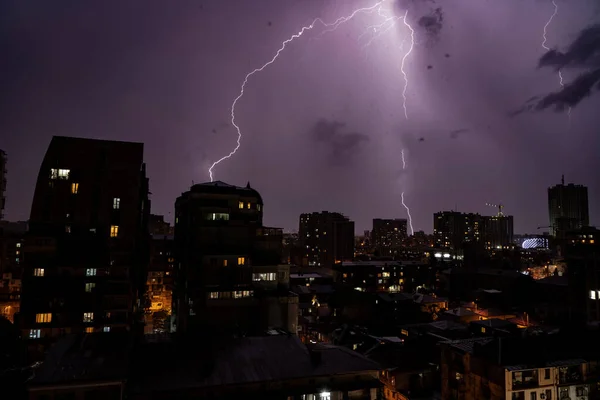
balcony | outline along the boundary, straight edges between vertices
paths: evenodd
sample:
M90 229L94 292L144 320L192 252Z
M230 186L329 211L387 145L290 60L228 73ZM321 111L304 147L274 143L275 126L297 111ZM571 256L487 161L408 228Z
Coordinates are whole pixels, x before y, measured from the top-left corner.
M512 390L518 390L534 388L539 386L539 382L537 370L527 370L525 371L516 371L512 372Z

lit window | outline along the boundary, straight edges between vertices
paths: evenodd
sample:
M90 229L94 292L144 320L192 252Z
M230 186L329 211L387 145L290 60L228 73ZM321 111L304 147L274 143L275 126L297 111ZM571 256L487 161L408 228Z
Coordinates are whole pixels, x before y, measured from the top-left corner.
M95 283L85 283L85 290L86 292L90 292L94 289L95 285Z
M39 339L41 336L41 330L39 329L31 329L29 332L29 338L32 339Z
M18 248L22 247L21 246L21 243L17 243L16 246Z
M77 194L78 192L79 183L72 183L71 188L72 195L73 194Z
M210 292L210 296L209 294L210 299L218 299L219 297L219 293L217 292Z
M70 170L66 169L59 169L58 172L58 178L61 179L68 179L70 174Z
M251 204L249 201L247 204L247 209L251 209Z
M596 292L595 290L591 290L590 293L590 299L595 300L597 299Z
M86 269L86 276L96 276L97 270L96 268L90 268Z
M257 210L260 211L261 211L262 206L259 204L257 204Z
M239 209L243 209L244 207L244 203L243 201L239 201L238 205Z
M113 209L117 210L120 209L120 198L113 198Z
M110 332L110 328L111 330L110 326L104 326L103 328L103 332Z
M42 268L35 268L34 271L34 276L41 277L45 276L44 275L44 269Z
M226 267L228 266L228 260L224 259L223 262L223 266Z
M52 314L50 313L39 313L41 314L36 314L36 323L50 323L52 318Z
M110 237L114 238L118 236L118 234L119 226L115 225L111 225L110 232Z
M94 328L92 327L86 327L85 330L86 333L92 333L94 332Z
M238 265L245 265L245 257L238 257Z
M229 220L229 214L227 213L210 213L206 215L206 219L208 220L215 221L225 221Z
M83 314L83 322L88 322L86 323L93 322L93 312L87 312Z
M67 233L71 233L71 227L70 225L66 225L65 228L65 232Z

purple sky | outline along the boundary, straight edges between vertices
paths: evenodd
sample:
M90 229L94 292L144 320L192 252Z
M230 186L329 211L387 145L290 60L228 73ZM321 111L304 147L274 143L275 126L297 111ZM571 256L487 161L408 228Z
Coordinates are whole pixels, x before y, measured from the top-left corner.
M600 116L600 96L597 92L600 45L591 50L571 46L585 28L600 22L596 0L558 1L559 10L548 29L546 46L560 50L543 61L542 30L555 8L549 0L486 0L478 1L386 0L384 13L402 15L408 9L408 22L414 27L416 44L406 60L408 121L404 116L402 95L404 80L399 67L410 42L409 31L401 21L364 48L373 35L364 29L383 20L377 13L363 14L318 39L320 26L291 43L272 66L251 77L237 106L237 123L243 131L242 145L235 157L215 167L215 179L244 186L249 180L265 199L265 223L297 230L299 213L326 210L343 212L356 221L357 233L370 228L372 218L407 217L399 197L404 190L416 230L432 231L432 212L451 209L493 214L486 202L505 204L505 212L515 216L515 232L536 232L536 227L548 224L546 187L558 183L563 172L567 181L589 185L591 223L600 225ZM8 0L0 3L0 147L8 153L7 219L27 219L39 166L52 134L144 142L151 187L153 212L172 218L174 199L194 182L209 181L207 167L235 147L236 132L230 122L230 106L246 74L271 59L283 41L319 16L328 22L376 2L368 0L143 1L82 1ZM580 74L590 74L591 95L572 84ZM561 67L567 88L562 92L542 98L561 89L555 68ZM566 113L555 111L564 103L573 105L570 121ZM406 153L406 170L402 170L401 149ZM585 49L592 57L578 57Z

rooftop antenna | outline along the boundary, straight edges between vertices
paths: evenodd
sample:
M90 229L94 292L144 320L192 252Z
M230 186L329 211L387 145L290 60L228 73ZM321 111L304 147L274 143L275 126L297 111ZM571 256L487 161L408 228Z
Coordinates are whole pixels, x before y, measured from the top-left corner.
M561 182L563 186L565 182L564 179L564 174L562 174Z

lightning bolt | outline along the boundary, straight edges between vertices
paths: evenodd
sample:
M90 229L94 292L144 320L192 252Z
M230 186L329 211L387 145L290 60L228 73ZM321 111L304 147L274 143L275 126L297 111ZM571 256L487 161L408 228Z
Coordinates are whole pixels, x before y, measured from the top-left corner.
M411 26L407 21L408 10L407 10L403 19L405 26L410 30L411 34L411 41L410 46L408 50L405 54L402 59L401 66L401 71L404 77L405 84L402 95L403 97L403 106L406 120L408 117L406 102L407 100L406 96L406 92L408 87L408 77L404 69L406 59L411 53L413 49L414 45L414 30Z
M548 51L551 49L546 45L547 39L547 30L554 18L558 13L559 8L557 3L553 0L551 1L554 7L554 11L544 26L543 31L543 40L541 45L544 50ZM558 71L559 83L562 89L564 87L564 83L561 69ZM567 113L570 121L572 107L569 107Z
M404 190L401 194L401 200L402 204L406 210L408 218L409 226L411 231L411 235L414 235L414 230L412 222L412 218L409 207L406 204L404 198ZM404 149L401 150L401 155L403 167L403 171L406 167L406 162L405 158Z
M246 86L250 78L257 73L261 72L277 60L288 44L301 37L306 32L312 30L318 22L326 28L321 34L334 31L341 25L355 17L358 13L372 12L386 0L382 0L369 7L360 8L353 11L350 15L341 17L330 23L326 23L320 18L315 19L310 25L302 27L299 32L291 36L283 42L281 46L276 52L274 56L260 67L253 70L246 75L241 85L239 94L234 100L231 106L231 122L237 132L237 140L235 148L228 154L215 161L208 170L211 182L214 180L213 174L213 170L219 163L232 157L237 152L241 145L242 134L241 129L236 123L235 109L238 102L244 95Z

